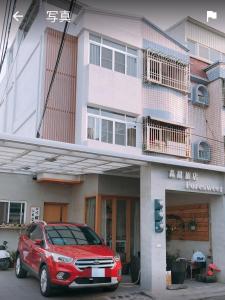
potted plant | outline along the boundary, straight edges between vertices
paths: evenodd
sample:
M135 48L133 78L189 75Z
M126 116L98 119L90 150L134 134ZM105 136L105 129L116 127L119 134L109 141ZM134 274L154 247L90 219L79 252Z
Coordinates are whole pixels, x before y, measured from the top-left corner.
M189 221L188 226L189 230L192 231L192 232L197 230L197 223L194 217Z

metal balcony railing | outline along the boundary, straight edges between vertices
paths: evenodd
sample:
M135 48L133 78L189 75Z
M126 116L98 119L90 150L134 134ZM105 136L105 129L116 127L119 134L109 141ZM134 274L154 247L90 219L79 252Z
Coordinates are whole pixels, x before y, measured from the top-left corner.
M157 53L155 53L150 50L145 50L144 55L144 80L147 84L151 82L156 83L187 93L189 92L189 88L190 70L189 64L185 64L167 57L162 56Z
M190 128L184 127L177 125L161 122L163 121L153 120L148 117L145 117L143 123L143 150L146 152L154 152L184 157L188 158L191 157L190 132Z

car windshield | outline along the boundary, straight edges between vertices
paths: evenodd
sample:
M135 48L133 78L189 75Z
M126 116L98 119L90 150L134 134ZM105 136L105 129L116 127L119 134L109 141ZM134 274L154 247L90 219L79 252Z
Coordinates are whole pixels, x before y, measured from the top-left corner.
M45 229L49 242L53 244L54 245L101 245L102 241L92 229L86 226L77 226L73 225L72 227L71 225L65 226L55 225L53 226L46 226Z

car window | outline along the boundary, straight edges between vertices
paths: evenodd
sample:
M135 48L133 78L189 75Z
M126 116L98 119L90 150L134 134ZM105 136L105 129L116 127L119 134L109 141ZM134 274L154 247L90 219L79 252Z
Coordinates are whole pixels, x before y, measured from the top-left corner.
M46 226L45 228L47 236L49 242L55 245L101 245L102 241L92 229L86 226L62 226L58 225L60 226Z
M34 241L35 240L40 239L38 240L43 240L43 234L41 229L37 224L30 233L30 239Z
M31 232L35 229L37 225L36 224L32 224L28 226L25 233L26 234L29 239L30 237Z

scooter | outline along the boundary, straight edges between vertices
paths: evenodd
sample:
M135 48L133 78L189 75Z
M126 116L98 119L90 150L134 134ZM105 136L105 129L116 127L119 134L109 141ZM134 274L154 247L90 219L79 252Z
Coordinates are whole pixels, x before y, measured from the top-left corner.
M7 270L10 266L11 260L9 252L7 250L7 246L8 242L6 241L5 240L1 246L0 244L0 270Z

